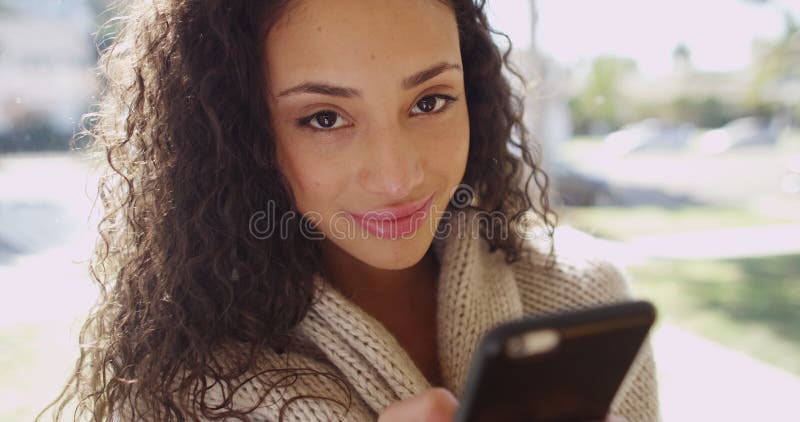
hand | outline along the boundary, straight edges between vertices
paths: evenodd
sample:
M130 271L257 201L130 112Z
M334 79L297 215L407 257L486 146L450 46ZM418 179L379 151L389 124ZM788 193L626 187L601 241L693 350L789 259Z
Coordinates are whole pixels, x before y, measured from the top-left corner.
M456 412L458 402L454 395L449 391L440 387L435 387L427 390L410 398L392 403L381 411L377 422L393 422L397 421L404 422L452 422ZM629 422L625 418L618 416L610 415L604 422Z
M620 416L609 415L603 422L627 422L629 421L625 418Z
M429 389L410 398L392 403L381 411L377 422L452 422L456 412L458 402L454 395L446 389L439 387L435 387Z

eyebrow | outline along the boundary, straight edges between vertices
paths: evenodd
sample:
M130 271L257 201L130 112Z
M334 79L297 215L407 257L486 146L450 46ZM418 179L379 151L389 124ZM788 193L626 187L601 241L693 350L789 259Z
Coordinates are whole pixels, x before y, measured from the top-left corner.
M322 82L304 82L300 84L282 91L276 97L282 97L304 93L319 94L344 98L361 97L362 93L358 89L333 85ZM450 70L460 70L461 66L454 63L441 62L407 77L402 80L401 87L407 90L418 86L444 72Z

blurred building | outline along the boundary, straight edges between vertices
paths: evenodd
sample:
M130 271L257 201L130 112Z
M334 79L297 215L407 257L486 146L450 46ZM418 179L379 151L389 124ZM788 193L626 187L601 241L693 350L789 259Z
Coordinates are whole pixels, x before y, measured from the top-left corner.
M742 82L751 79L746 68L738 72L713 72L696 70L692 64L690 55L678 47L673 57L673 65L672 72L656 78L649 78L637 72L629 74L626 78L621 81L621 91L625 97L636 102L668 102L675 98L694 98L698 99L714 97L723 101L736 102L747 95L748 84Z

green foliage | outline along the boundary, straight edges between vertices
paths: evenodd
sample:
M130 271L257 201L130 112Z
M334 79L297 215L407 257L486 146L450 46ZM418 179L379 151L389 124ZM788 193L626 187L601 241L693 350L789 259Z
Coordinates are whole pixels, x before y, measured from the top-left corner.
M573 112L573 120L576 127L576 132L581 133L591 132L592 126L599 124L608 129L614 129L620 126L620 111L623 106L619 91L619 81L627 74L635 70L635 62L630 59L607 56L595 59L586 86L583 91L570 101L570 106Z
M714 96L694 97L691 93L664 101L642 104L635 104L623 98L619 90L621 81L635 70L635 62L628 59L608 56L595 59L585 86L569 101L575 132L579 134L604 134L623 125L648 118L657 117L680 122L689 122L701 127L719 127L736 118L754 115L768 117L780 114L800 122L800 104L793 93L794 89L786 88L800 84L800 25L788 12L785 16L785 34L780 40L770 43L760 40L761 46L755 50L750 77L741 77L745 92L741 98L726 98ZM673 53L675 57L689 61L690 52L685 45L678 45Z
M781 94L783 84L789 81L800 81L800 32L798 24L788 11L785 15L785 33L782 39L770 45L765 45L755 58L755 75L749 85L746 103L752 107L767 101L776 101ZM797 106L797 99L791 100Z
M741 117L744 113L731 104L727 104L718 98L714 97L708 97L700 99L682 97L674 100L670 105L670 112L676 120L680 121L691 122L701 127L719 127L736 118Z

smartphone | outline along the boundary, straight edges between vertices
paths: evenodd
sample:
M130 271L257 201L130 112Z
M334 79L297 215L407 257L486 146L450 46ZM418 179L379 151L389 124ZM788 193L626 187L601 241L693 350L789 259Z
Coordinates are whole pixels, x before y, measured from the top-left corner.
M648 301L632 301L538 317L531 317L501 324L485 334L477 349L463 389L455 422L528 422L541 421L556 422L602 420L608 415L611 403L656 318L656 309Z

